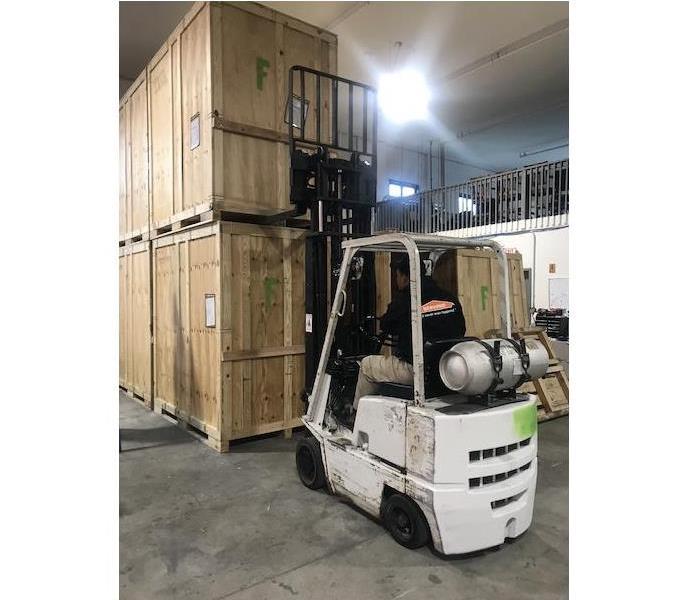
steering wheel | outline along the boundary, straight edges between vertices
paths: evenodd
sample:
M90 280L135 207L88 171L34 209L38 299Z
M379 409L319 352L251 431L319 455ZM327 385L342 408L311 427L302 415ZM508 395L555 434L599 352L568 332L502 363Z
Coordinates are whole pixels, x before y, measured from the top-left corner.
M383 346L392 347L396 346L396 342L390 334L380 331L376 336L368 331L360 324L359 329L360 334L364 336L372 345L373 343L372 353L377 354L381 353L381 349ZM377 316L370 315L365 318L367 322L377 320Z

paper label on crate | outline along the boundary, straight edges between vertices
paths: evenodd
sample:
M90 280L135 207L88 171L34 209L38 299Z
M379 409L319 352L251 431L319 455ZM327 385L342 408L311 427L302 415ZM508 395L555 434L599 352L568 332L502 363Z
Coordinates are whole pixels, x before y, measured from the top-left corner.
M306 316L306 322L305 329L306 333L311 333L312 331L312 314L307 313Z
M196 148L200 145L200 122L199 113L191 118L190 127L190 150L194 150Z
M205 297L205 327L216 327L216 310L215 295L207 294Z

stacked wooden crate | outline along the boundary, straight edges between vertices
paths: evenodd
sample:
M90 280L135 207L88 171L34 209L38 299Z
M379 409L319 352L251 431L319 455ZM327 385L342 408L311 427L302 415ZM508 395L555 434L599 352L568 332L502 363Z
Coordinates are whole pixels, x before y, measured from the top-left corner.
M443 288L457 295L464 312L468 335L485 338L497 336L502 328L500 306L501 290L498 261L495 253L488 249L458 249L444 252L437 260L433 268L433 279ZM513 331L529 326L529 317L521 254L517 253L508 253L511 324Z
M130 367L144 377L146 362L153 361L150 376L154 408L201 435L211 446L225 452L231 440L271 431L286 430L300 423L303 374L304 247L302 230L242 223L289 210L289 168L286 114L289 67L299 64L327 72L336 72L336 36L252 2L195 3L132 86L120 103L120 254L133 257L132 245L143 244L149 254L149 329L147 334L131 311L143 301L134 301L128 277L129 262L120 257L120 272L125 274L120 290L120 384L129 389ZM322 126L328 128L328 107L311 104L307 107L310 123L320 110ZM147 359L141 349L145 342L152 350Z

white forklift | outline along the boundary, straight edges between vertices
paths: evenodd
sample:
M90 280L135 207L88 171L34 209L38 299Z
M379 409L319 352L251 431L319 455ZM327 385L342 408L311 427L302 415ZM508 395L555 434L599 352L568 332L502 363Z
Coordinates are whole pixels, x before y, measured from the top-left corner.
M435 550L443 554L462 554L493 547L521 535L531 525L537 476L537 428L536 397L515 392L524 381L545 375L549 355L539 342L511 340L508 268L501 246L492 240L391 233L342 241L343 255L334 299L304 423L310 435L298 441L295 457L301 482L312 490L326 486L330 492L344 497L374 517L380 518L397 543L416 549L432 540ZM344 355L335 340L337 326L346 312L348 282L362 276L363 254L369 252L407 252L410 269L411 322L414 385L382 384L379 393L360 398L356 412L351 410L360 357ZM423 342L420 255L434 257L449 249L490 247L497 255L500 269L502 338L483 340L471 337Z

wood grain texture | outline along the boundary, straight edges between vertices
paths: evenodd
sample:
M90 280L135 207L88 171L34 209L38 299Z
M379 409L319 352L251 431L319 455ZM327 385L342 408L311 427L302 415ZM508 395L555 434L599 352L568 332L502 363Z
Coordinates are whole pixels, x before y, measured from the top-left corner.
M130 168L129 179L129 186L130 190L127 217L127 228L129 232L140 231L149 227L149 159L148 136L147 85L145 74L141 74L142 80L134 90L129 100L129 130L128 145L130 156L129 164Z
M125 105L120 105L119 110L119 205L119 236L121 240L127 233L127 119L126 114L127 110Z

